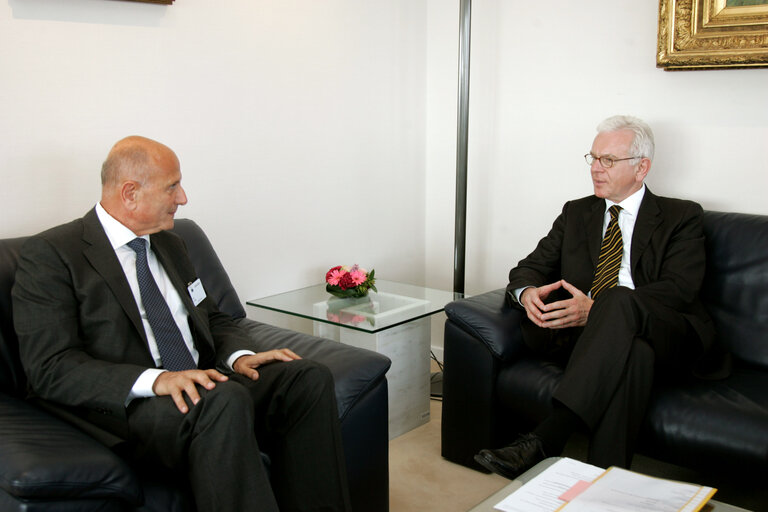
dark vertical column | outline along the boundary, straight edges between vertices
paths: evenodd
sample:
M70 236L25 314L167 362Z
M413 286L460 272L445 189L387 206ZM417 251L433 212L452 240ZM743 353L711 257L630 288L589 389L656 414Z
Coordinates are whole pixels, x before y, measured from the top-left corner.
M460 0L459 52L459 66L457 151L456 180L454 267L454 283L453 292L464 294L465 276L466 227L468 126L469 106L471 13L471 0Z

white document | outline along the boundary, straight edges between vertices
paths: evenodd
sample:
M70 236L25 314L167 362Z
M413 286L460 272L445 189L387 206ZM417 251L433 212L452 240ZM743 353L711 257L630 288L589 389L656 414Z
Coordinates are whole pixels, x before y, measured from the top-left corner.
M574 499L563 507L563 512L646 512L650 510L657 512L694 512L700 510L716 491L716 489L687 483L662 479L649 476L615 467L612 467Z
M562 458L525 484L498 504L493 508L505 512L554 512L567 502L558 498L580 480L591 482L599 476L604 473L604 469L568 458Z

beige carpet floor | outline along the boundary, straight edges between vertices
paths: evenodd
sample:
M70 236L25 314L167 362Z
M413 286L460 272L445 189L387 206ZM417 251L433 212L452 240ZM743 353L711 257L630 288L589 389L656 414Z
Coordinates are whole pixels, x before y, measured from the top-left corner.
M432 399L430 410L431 418L429 422L392 440L390 444L390 512L463 512L470 509L510 482L499 475L481 473L447 461L440 456L440 431L442 403Z

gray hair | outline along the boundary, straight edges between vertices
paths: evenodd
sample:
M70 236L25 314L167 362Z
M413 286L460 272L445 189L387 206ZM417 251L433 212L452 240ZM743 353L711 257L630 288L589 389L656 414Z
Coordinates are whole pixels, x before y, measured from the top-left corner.
M649 125L640 119L632 116L624 115L618 115L607 118L597 126L598 133L628 130L634 132L634 138L630 147L630 152L632 156L642 156L652 161L654 156L655 149L654 136L652 131Z

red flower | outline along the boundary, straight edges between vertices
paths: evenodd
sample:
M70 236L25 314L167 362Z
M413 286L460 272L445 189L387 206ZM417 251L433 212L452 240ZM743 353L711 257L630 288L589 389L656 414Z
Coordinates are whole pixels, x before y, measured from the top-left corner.
M344 274L339 281L339 286L344 290L355 287L356 286L352 277L349 272L344 273Z
M326 273L326 282L329 282L332 274L333 274L334 271L339 271L341 268L341 266L337 266L332 268Z

